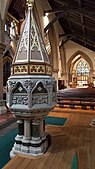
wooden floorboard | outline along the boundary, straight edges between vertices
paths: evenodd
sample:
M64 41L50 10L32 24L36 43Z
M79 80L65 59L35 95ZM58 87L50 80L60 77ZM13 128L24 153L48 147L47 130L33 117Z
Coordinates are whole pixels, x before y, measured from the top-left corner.
M50 147L47 152L43 155L38 157L34 157L18 155L9 162L3 169L71 169L71 166L74 155L76 152L78 163L78 169L95 169L95 128L91 127L90 124L93 118L95 118L95 110L84 111L74 109L72 113L72 109L64 109L57 107L53 110L53 111L49 113L49 116L60 117L68 118L67 119L64 126L57 126L47 125L46 127L46 131L51 135L52 143Z

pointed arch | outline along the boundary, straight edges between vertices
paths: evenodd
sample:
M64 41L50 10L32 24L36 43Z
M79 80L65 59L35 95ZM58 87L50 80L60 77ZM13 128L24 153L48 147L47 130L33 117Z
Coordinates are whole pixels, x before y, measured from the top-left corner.
M70 58L67 63L68 67L67 66L68 72L71 66L71 63L73 60L77 55L81 55L81 59L82 58L88 62L90 67L90 71L94 70L93 69L93 64L89 56L85 53L79 50L73 54Z
M3 54L3 59L5 57L8 52L9 54L11 59L13 60L13 59L15 52L13 48L9 45L7 45Z

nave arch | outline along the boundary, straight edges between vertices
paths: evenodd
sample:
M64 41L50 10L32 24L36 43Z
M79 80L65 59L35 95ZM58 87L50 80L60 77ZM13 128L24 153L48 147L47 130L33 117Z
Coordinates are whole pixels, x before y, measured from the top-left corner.
M86 62L88 63L86 64L88 64L90 69L89 70L89 76L87 81L89 81L89 83L93 81L92 76L93 78L93 65L92 61L89 56L85 53L81 51L78 51L74 53L70 58L67 63L67 68L68 76L69 84L76 83L75 86L77 85L77 76L74 80L73 77L73 68L76 63L78 63L79 60L82 59Z

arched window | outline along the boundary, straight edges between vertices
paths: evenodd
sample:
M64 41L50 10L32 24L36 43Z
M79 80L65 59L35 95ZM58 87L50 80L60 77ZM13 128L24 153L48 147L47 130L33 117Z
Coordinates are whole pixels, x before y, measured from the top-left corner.
M90 71L90 67L88 63L82 58L80 59L74 64L73 71L73 78L76 77L77 79L77 85L87 85L88 83L88 79Z
M82 58L76 66L76 75L78 76L82 76L80 75L84 76L88 76L89 74L89 66L87 62L83 59Z

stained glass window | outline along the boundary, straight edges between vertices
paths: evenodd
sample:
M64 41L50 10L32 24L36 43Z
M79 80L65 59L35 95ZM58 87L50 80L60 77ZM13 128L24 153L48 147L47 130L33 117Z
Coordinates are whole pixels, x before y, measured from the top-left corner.
M89 66L87 62L83 59L81 59L76 66L76 75L79 76L86 76L87 75L88 77L89 73Z

